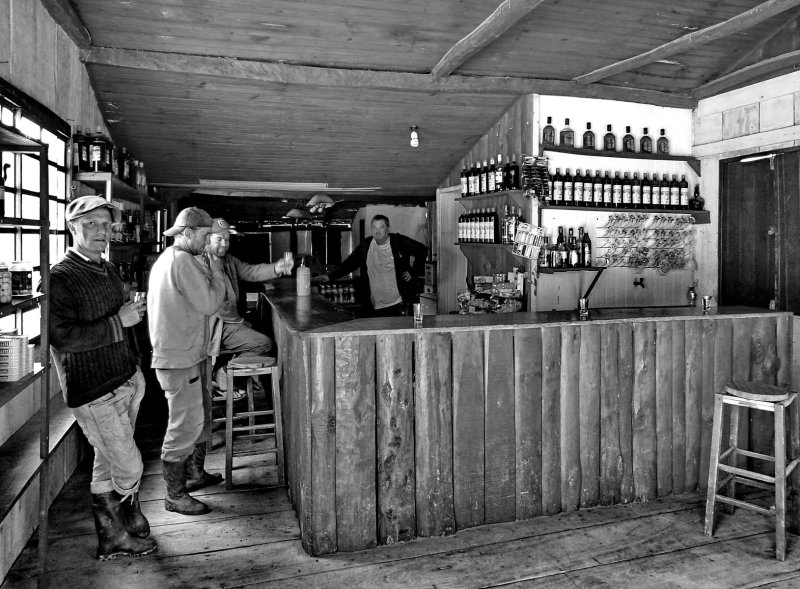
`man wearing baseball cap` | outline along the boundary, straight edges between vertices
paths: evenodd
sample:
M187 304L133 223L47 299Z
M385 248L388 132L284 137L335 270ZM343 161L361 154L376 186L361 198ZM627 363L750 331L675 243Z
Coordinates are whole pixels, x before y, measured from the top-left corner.
M94 464L90 486L98 542L97 557L104 560L118 556L143 556L156 550L156 543L150 536L149 524L139 507L138 493L143 469L142 458L134 440L134 430L139 408L145 392L145 380L140 369L141 357L132 327L140 322L145 311L144 302L127 302L124 297L122 280L116 268L102 257L109 243L112 223L120 221L121 211L102 196L82 196L67 204L65 217L73 242L63 259L53 266L50 280L49 329L51 352L66 403L72 410L80 427L95 450Z
M219 310L226 292L224 276L219 262L202 256L212 227L212 218L202 209L191 207L181 210L172 226L163 233L175 238L174 244L164 250L151 269L148 296L148 313L149 331L153 349L152 364L167 400L169 417L161 454L167 490L164 509L187 515L196 515L210 512L208 506L188 495L189 490L221 482L223 476L208 474L204 469L206 443L210 434L211 400L204 375L209 337L208 318Z
M212 222L211 233L205 254L212 259L221 261L226 281L226 295L218 314L222 322L222 331L220 353L231 353L237 356L242 354L255 355L264 355L272 349L273 343L269 337L251 327L239 313L239 281L257 283L272 280L281 275L291 273L294 264L282 258L274 263L248 264L228 253L231 235L236 233L224 218L214 218ZM226 386L226 378L224 368L220 368L215 378L217 387L224 392Z

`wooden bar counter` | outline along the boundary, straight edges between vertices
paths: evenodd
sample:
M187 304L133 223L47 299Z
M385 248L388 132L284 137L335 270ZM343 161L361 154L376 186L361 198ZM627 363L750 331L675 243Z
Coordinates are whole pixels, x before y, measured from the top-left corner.
M429 316L415 329L411 317L350 320L319 295L298 298L285 284L265 295L270 306L282 369L286 457L290 496L299 516L303 546L312 555L358 550L424 536L448 534L468 527L574 510L584 507L641 501L706 487L714 394L731 378L769 381L789 385L791 366L791 313L745 308L714 308L705 314L697 307L591 311L590 321L578 321L577 312ZM745 431L752 445L769 447L771 425Z

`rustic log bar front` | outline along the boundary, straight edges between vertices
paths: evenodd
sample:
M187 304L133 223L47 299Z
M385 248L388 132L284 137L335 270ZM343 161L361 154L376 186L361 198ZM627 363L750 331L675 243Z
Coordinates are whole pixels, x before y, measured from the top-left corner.
M713 396L732 377L789 385L792 314L746 308L716 308L704 314L699 308L667 308L593 311L589 322L578 321L577 312L425 317L422 328L414 328L411 317L349 320L320 296L298 297L281 287L267 295L282 366L286 453L290 497L299 516L303 546L312 555L358 550L424 536L449 534L468 527L528 518L598 505L643 501L705 487L708 473ZM750 423L750 446L769 450L771 427Z

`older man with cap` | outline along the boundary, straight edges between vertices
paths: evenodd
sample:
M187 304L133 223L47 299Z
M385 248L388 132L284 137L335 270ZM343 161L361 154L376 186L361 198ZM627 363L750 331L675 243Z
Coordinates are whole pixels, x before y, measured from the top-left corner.
M156 551L156 543L150 536L149 524L139 507L138 493L143 469L142 459L133 436L139 407L145 392L145 381L139 367L140 357L132 327L140 322L145 311L144 302L127 302L124 297L122 280L114 265L104 260L102 256L109 244L112 222L120 222L121 211L101 196L83 196L68 203L65 216L74 244L51 270L49 304L51 351L65 400L95 451L94 463L90 487L98 542L97 557L103 561L120 555L141 556Z
M293 263L282 258L274 263L248 264L228 253L231 235L236 233L224 218L214 218L212 222L211 233L205 254L212 260L221 262L225 277L226 291L223 303L217 314L222 322L220 353L263 355L272 349L273 343L269 337L251 327L239 313L239 281L255 283L269 281L283 274L291 274ZM220 390L225 390L226 382L224 368L220 368L215 380Z
M208 506L190 496L187 492L221 482L223 476L209 474L204 469L207 442L210 436L211 400L204 374L209 340L209 317L219 310L226 292L224 275L219 262L202 255L208 242L212 221L207 212L195 207L182 209L171 228L163 233L175 238L174 244L164 250L152 267L149 280L148 307L149 332L153 349L152 364L167 400L169 417L161 454L163 473L167 486L164 509L187 515L197 515L209 512Z

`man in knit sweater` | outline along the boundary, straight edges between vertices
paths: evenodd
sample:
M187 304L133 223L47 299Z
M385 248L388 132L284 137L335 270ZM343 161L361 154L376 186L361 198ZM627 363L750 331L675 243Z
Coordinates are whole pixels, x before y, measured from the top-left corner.
M190 496L188 491L221 482L223 476L204 472L206 444L209 440L211 419L211 397L204 375L209 343L208 318L219 310L225 294L225 281L220 262L202 255L207 244L212 224L212 218L202 209L191 207L180 211L173 226L163 234L175 237L174 244L164 250L151 269L148 296L148 317L150 337L153 349L152 366L167 399L169 415L161 455L167 490L164 509L187 515L196 515L210 512L208 506Z
M98 540L97 557L103 560L121 555L140 556L156 551L156 543L149 535L149 524L139 508L138 493L144 465L133 435L139 407L145 392L145 381L139 367L140 358L132 326L140 322L145 311L144 302L128 302L124 300L122 281L115 267L101 257L110 240L112 221L120 222L120 210L100 196L85 196L73 200L67 207L65 216L74 244L51 270L49 301L51 351L67 406L71 408L78 423L96 451L90 488L93 498L93 510Z

